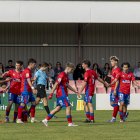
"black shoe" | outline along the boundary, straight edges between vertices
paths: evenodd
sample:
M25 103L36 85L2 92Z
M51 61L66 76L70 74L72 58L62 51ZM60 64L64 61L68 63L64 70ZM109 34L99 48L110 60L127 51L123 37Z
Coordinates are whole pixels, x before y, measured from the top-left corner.
M87 119L83 122L86 123L90 123L90 121L91 120Z

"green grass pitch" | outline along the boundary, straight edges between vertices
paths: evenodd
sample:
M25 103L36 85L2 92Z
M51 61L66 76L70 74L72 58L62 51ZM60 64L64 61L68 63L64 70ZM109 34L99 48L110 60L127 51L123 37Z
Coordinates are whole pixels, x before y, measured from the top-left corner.
M30 122L25 124L15 124L11 122L9 123L0 124L0 140L140 140L140 111L129 111L129 117L126 123L120 123L118 117L116 123L107 123L107 120L111 118L111 111L95 111L95 113L96 123L91 125L87 124L86 125L83 121L85 120L85 116L83 111L72 111L73 121L74 123L80 125L77 127L69 127L67 126L67 122L65 117L65 113L66 112L62 111L57 114L58 118L57 119L53 119L49 122L49 126L45 127L41 122L32 124ZM36 113L36 119L40 121L44 118L46 114L44 110L37 110ZM5 111L0 111L0 120L4 119L4 117ZM12 119L13 112L11 112L11 117Z

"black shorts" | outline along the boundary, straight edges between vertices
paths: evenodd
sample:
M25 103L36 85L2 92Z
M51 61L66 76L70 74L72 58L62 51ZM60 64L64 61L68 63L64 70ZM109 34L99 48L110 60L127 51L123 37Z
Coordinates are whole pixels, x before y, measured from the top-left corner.
M45 87L45 85L43 85L39 84L38 86L37 84L37 96L35 97L43 98L47 97Z

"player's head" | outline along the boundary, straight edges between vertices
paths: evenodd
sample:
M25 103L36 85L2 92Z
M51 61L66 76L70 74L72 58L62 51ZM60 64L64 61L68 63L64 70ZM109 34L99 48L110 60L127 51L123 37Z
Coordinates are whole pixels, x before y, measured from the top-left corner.
M83 59L82 65L83 69L89 68L91 66L91 62L89 60L85 59L84 61Z
M117 56L111 56L110 58L111 66L113 67L117 66L119 60Z
M138 62L138 68L140 68L140 62Z
M57 62L56 65L57 68L60 68L61 67L61 63L59 62Z
M16 65L15 66L16 70L20 71L21 69L22 71L23 65L23 61L16 61Z
M12 60L8 60L8 65L11 66L13 65L13 61Z
M66 64L65 72L66 71L68 73L72 73L75 67L73 63L69 62Z
M46 70L48 67L48 63L45 62L41 64L41 68L43 71L47 71Z
M122 66L123 71L126 72L129 70L130 66L131 65L127 62L123 62L125 63L122 63L121 68Z
M49 63L49 69L52 69L52 65L53 64Z
M28 66L32 69L34 69L36 65L36 60L32 58L31 57L28 61Z

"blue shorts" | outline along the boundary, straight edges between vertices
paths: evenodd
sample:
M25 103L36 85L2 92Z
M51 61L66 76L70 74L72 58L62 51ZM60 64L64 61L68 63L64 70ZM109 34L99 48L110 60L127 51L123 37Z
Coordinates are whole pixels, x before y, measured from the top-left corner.
M11 101L14 103L19 104L20 102L20 95L17 95L12 93L8 93L8 99L9 103Z
M34 97L33 93L29 92L22 92L21 95L20 103L28 104L30 102L34 102L35 101L35 97Z
M113 106L119 105L118 104L119 99L118 96L118 91L116 96L114 96L113 92L115 91L111 91L110 96L110 102L112 105Z
M91 96L85 95L84 98L84 103L85 101L87 105L87 103L92 103L92 100L93 96Z
M67 98L69 97L62 97L64 96L57 98L57 106L66 107L71 106L70 103L69 99Z
M125 94L120 92L119 95L119 102L121 103L122 101L125 105L129 105L130 103L130 94Z

